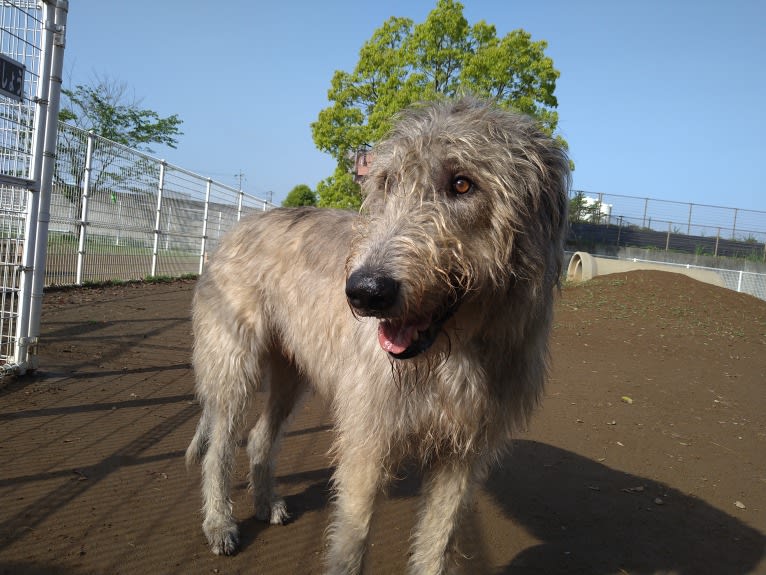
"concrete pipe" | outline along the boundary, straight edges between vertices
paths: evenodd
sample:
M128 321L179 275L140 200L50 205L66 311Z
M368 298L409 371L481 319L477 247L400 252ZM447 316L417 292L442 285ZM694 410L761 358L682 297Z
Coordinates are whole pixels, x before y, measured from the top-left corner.
M567 271L567 280L576 282L589 280L597 276L639 270L652 270L683 274L696 280L723 287L724 283L720 275L714 271L683 266L632 260L623 260L595 257L585 252L575 252L570 260Z

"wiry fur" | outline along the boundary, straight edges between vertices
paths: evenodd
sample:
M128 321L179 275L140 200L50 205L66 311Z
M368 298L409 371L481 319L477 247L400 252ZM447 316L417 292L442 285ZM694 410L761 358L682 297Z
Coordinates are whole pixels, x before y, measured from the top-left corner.
M424 501L414 536L410 567L413 573L438 574L457 569L456 531L473 486L484 477L491 462L509 443L513 430L524 423L541 396L546 372L553 295L561 269L569 173L567 155L529 120L478 101L468 99L411 109L402 115L388 138L375 148L372 168L364 187L366 198L360 215L334 210L281 209L247 218L226 237L196 289L193 314L195 339L193 359L203 414L186 456L189 462L202 461L204 530L214 553L233 554L239 541L228 490L236 440L241 432L242 415L254 390L269 385L268 403L248 438L256 516L276 524L288 516L273 486L273 464L281 428L303 390L310 385L331 400L336 424L333 520L329 530L328 573L359 573L375 497L403 457L414 457L424 466ZM378 343L378 318L404 325L433 322L445 316L431 348L410 359L393 359ZM379 310L350 307L344 292L355 272L389 280L397 289L394 300ZM473 182L471 191L459 195L451 186L458 175Z

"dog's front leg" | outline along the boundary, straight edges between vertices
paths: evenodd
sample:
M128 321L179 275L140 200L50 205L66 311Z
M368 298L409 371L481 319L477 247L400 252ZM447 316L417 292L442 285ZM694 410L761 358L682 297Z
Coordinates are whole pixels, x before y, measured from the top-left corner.
M441 575L459 572L457 545L456 536L461 516L469 500L479 472L468 460L444 462L430 472L423 487L424 497L420 518L413 539L413 551L409 563L409 572L415 575Z
M380 487L382 464L381 459L369 449L370 442L361 441L368 449L361 449L354 445L351 449L341 450L340 459L333 478L336 494L332 522L328 530L329 548L327 558L327 575L352 575L360 573L376 495Z

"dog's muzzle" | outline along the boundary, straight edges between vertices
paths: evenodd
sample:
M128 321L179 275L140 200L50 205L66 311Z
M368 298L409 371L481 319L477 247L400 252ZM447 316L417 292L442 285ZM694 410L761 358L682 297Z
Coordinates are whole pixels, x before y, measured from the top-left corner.
M457 310L459 302L447 307L444 312L428 319L405 319L395 317L400 290L399 282L388 276L360 269L355 271L347 278L345 290L348 302L357 315L369 317L376 317L381 320L378 326L378 342L382 349L397 359L409 359L417 356L429 349L441 331L444 324Z

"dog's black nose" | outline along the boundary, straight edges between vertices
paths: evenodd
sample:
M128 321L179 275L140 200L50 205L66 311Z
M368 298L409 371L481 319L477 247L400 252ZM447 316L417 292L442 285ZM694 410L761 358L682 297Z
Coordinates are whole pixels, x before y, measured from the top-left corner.
M348 301L354 309L363 312L380 312L390 309L396 302L399 291L399 282L388 276L360 269L353 272L347 279L345 290Z

